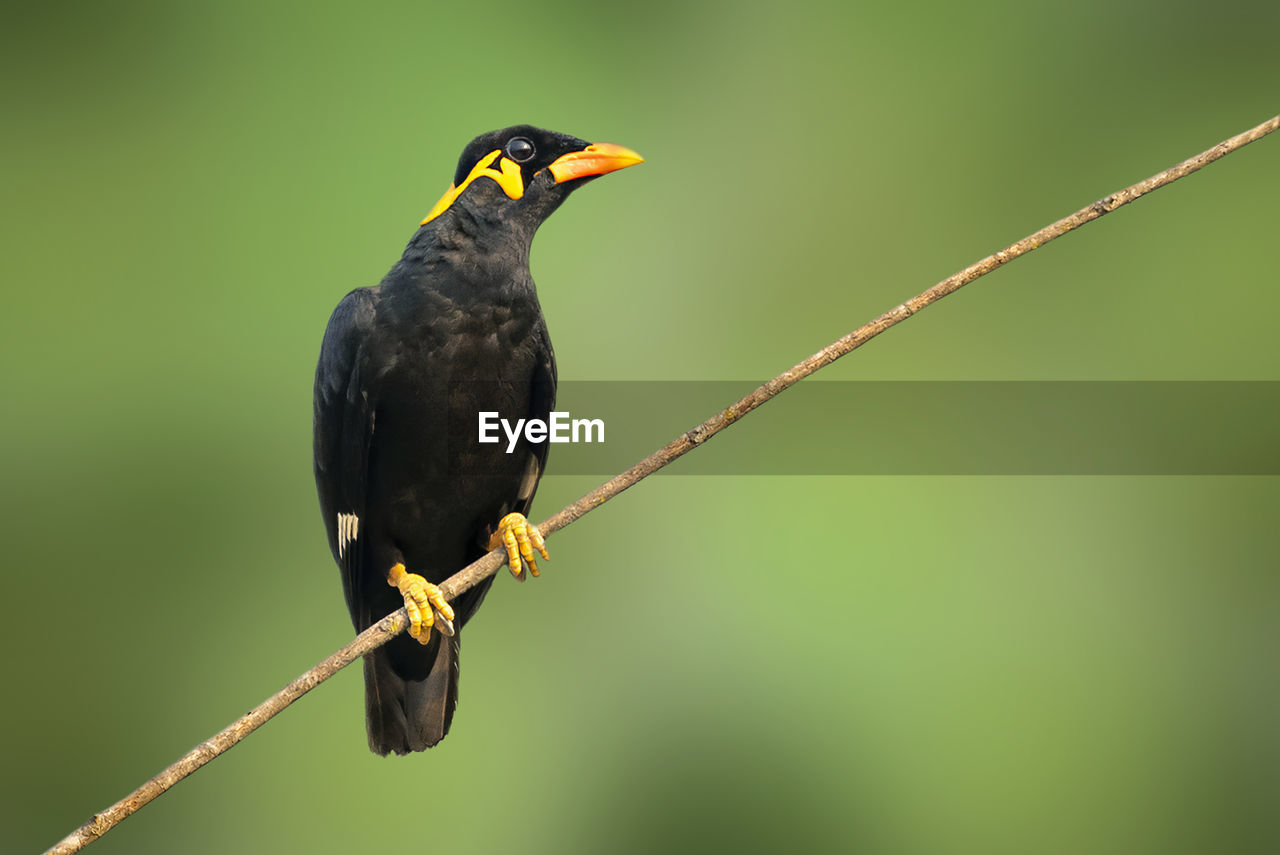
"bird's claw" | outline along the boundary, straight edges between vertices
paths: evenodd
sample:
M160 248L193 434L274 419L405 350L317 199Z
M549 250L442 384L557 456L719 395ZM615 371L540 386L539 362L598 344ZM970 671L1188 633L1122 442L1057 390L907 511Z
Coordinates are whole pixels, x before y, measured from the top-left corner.
M536 526L528 521L524 514L512 513L503 517L498 524L498 531L490 538L489 548L494 549L501 545L505 546L507 553L509 570L517 580L522 581L526 578L521 571L526 564L531 575L537 578L540 574L534 558L534 549L545 559L550 560L542 535Z
M454 611L444 597L441 589L418 574L408 573L402 563L396 563L388 574L388 583L398 589L402 595L409 620L409 634L423 645L429 643L431 630L434 625L443 635L452 636L455 631L452 623Z

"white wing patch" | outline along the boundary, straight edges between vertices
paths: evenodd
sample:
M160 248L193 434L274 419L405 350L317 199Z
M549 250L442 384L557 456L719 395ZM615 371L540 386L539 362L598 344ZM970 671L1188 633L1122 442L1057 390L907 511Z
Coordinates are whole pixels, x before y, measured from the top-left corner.
M536 456L529 454L527 465L517 492L517 498L522 503L530 501L536 489L541 472L541 466Z
M355 514L339 513L337 519L338 525L337 538L339 558L343 557L347 547L355 542L358 534L359 520Z

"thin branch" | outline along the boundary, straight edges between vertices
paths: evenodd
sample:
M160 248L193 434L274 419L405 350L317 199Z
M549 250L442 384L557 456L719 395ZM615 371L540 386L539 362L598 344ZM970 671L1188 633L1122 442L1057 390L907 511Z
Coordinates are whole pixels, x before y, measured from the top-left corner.
M917 312L976 279L1066 233L1201 168L1231 152L1280 128L1280 115L1159 173L1110 195L973 264L841 338L766 383L539 524L542 533L549 536L696 447L786 389ZM240 741L286 707L360 657L376 649L404 630L408 620L403 608L387 616L222 731L201 744L120 801L92 817L90 821L47 851L45 855L63 855L78 851L175 784ZM458 572L440 585L447 599L453 599L498 570L505 561L505 551L500 547Z

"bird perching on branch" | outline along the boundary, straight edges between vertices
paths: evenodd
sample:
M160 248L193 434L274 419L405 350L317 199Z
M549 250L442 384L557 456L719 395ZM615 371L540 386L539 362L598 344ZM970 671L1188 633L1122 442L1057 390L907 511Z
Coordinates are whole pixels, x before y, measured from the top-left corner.
M410 629L364 658L368 741L373 752L403 754L432 747L447 734L458 699L459 631L480 606L491 577L447 604L437 585L490 550L505 544L510 570L517 579L539 574L533 552L548 556L539 530L525 519L546 462L548 444L522 438L515 448L479 443L475 428L479 412L546 421L554 406L557 376L554 354L529 269L530 246L536 230L574 190L596 177L643 161L631 150L523 125L483 134L464 148L452 186L422 222L400 259L377 287L354 290L339 303L324 335L314 387L314 463L322 512L355 630L362 631L404 605Z

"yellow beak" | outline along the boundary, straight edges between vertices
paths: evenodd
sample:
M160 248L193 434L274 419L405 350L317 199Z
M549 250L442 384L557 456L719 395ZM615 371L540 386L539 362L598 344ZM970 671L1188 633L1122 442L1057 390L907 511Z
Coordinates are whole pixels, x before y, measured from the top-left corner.
M604 174L622 169L643 162L643 158L635 152L622 146L609 143L593 143L583 150L565 154L548 166L557 184L578 178Z

